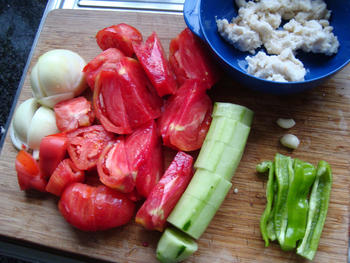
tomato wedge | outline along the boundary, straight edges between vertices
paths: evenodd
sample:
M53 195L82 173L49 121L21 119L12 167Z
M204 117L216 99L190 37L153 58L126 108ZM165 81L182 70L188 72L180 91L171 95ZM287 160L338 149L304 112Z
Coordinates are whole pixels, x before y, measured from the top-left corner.
M89 127L79 128L71 132L67 133L68 143L68 151L69 155L76 167L80 170L86 170L95 167L98 159L102 151L110 141L114 140L114 135L108 132L100 125L94 125Z
M135 28L130 25L123 23L119 24L104 28L97 33L96 38L97 43L102 50L105 50L109 48L117 48L121 50L125 55L131 57L134 53L132 43L142 43L142 34Z
M99 175L100 181L104 184L109 187L117 190L124 193L128 193L134 190L135 184L135 178L136 174L133 173L130 166L126 150L125 142L125 138L123 136L117 140L108 144L103 151L98 161L97 166L97 170Z
M186 28L176 38L172 40L170 44L170 48L169 61L175 73L179 85L182 85L186 79L198 79L202 81L207 84L207 89L210 89L220 78L219 70L217 69L216 65L209 55L208 56L209 52L204 46L200 39L191 32L190 29Z
M120 134L128 134L141 125L159 117L160 115L160 108L162 101L148 81L144 73L140 64L137 60L123 56L115 66L114 70L106 71L101 71L98 77L94 91L93 102L97 117L106 130Z
M56 119L56 123L58 128L61 132L65 132L77 129L77 128L82 127L90 126L93 122L95 117L94 113L92 110L91 104L86 98L81 96L82 97L78 97L60 102L54 106L54 110Z
M38 164L36 160L28 153L22 150L17 154L15 163L15 167L17 174L18 182L21 190L25 190L34 189L45 193L46 182L47 183L45 179L40 172Z
M64 159L57 167L54 171L50 178L48 183L46 186L46 191L58 196L62 196L61 195L65 187L74 182L83 182L84 180L84 171L79 170L70 159Z
M146 198L157 183L163 173L163 156L160 136L155 121L152 121L139 128L126 138L126 149L131 168L134 174L136 174L136 188L138 193L142 196Z
M118 62L121 58L125 56L121 51L115 48L109 48L104 51L97 56L93 59L84 67L83 71L88 84L92 91L94 89L95 85L96 78L101 71L102 69L109 70L107 69L111 67L113 68L116 62Z
M40 142L39 159L39 165L41 174L45 178L49 178L52 174L60 162L65 158L67 151L68 141L65 133L59 133L57 134L49 135L44 137Z
M185 190L193 175L193 167L192 169L193 160L192 156L182 152L178 152L170 165L156 186L154 187L149 196L137 212L135 221L145 227L146 229L153 230L163 231L166 223L166 220Z
M200 148L205 138L211 122L212 103L209 97L206 93L206 85L202 82L198 80L186 80L184 84L178 89L176 94L171 97L166 103L164 112L160 120L160 129L164 144L165 145L172 148L184 151L193 151Z
M71 183L64 191L59 202L58 206L61 213L66 220L68 222L78 229L85 231L96 231L109 229L123 225L129 222L134 214L135 204L131 201L123 194L104 186L95 187L80 183Z
M136 55L147 75L153 85L157 91L158 95L162 97L165 95L174 94L177 88L177 84L175 78L175 76L166 57L164 49L157 34L154 31L150 36L145 43L141 44L134 43L133 45Z

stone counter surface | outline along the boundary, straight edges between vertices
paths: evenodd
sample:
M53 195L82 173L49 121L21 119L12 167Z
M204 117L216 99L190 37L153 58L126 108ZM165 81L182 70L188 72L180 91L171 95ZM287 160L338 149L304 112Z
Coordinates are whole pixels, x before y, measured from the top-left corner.
M4 130L14 98L17 89L36 33L46 5L48 0L0 0L0 122L1 136L3 136Z
M46 5L48 0L0 0L0 122L1 136L4 136L4 130L14 98L17 89L30 51ZM0 263L25 263L25 261L19 260L5 256L0 254Z

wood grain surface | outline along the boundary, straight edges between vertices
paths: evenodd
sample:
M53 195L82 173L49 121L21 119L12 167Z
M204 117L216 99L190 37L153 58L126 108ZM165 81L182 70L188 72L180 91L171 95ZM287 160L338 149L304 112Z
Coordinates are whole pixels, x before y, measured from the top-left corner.
M314 262L346 262L348 249L350 158L350 67L348 66L325 84L311 91L291 96L276 96L257 93L241 86L227 76L209 92L214 101L227 101L244 105L255 111L255 118L244 155L232 182L238 193L230 192L207 230L199 240L199 249L187 262L305 262L293 252L283 252L276 243L265 249L260 233L259 220L266 203L265 194L266 178L255 173L255 165L263 160L272 159L277 151L315 164L322 159L328 161L332 167L334 179L328 214L318 251ZM0 158L0 234L5 237L10 237L61 250L113 262L132 262L145 263L156 262L155 250L160 233L147 231L134 223L108 231L93 233L85 233L75 229L65 222L57 208L57 199L49 195L23 192L19 190L14 165L16 151L7 136ZM29 77L30 70L41 54L55 48L66 48L77 52L88 61L100 52L94 37L97 31L105 27L122 22L128 23L139 29L145 37L156 31L167 51L170 42L185 26L182 15L105 11L55 10L48 15L37 45L19 100L20 103L31 96ZM279 144L279 138L287 132L278 127L275 122L278 117L293 117L297 125L288 131L300 137L301 146L295 151L288 151ZM167 159L171 159L171 153L167 152Z

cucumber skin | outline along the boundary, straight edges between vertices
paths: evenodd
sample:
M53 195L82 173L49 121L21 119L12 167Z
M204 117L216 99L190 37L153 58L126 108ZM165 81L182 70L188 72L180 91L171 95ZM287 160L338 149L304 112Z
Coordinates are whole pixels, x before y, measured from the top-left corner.
M167 228L164 232L159 241L157 247L156 256L159 261L163 263L172 263L179 262L184 260L194 253L198 248L197 243L191 238L182 232L174 228Z
M252 123L254 112L247 108L247 107L231 103L215 102L214 104L212 116L213 118L216 117L222 116L235 120L239 121L244 124L250 127Z

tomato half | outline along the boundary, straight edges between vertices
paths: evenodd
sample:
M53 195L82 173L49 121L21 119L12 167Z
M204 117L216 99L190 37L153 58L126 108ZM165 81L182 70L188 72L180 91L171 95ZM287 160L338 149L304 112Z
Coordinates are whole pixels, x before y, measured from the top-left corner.
M219 70L217 69L216 65L209 55L208 56L209 52L204 46L200 39L191 32L190 29L186 28L176 38L172 40L170 44L170 48L169 61L175 73L177 80L180 85L184 83L186 79L197 79L201 80L206 83L208 89L212 87L220 78Z
M21 190L25 190L34 189L45 193L46 182L47 183L45 179L40 172L38 164L36 160L28 153L22 150L17 154L15 163L15 167L17 174L18 182Z
M153 230L163 231L166 223L166 220L185 190L193 175L193 167L192 169L193 160L192 156L182 152L178 152L170 165L156 186L154 187L149 196L137 212L135 221L145 227L146 229Z
M128 134L141 125L159 117L160 113L161 100L154 89L150 84L147 79L140 64L137 60L123 56L115 66L114 71L101 71L98 77L94 91L93 102L97 117L106 130L120 134Z
M79 170L70 159L64 159L57 167L54 171L50 178L48 183L46 186L46 191L56 195L60 197L65 187L74 182L83 182L84 180L84 171Z
M100 125L94 125L89 127L79 128L71 132L67 133L68 143L68 152L71 159L78 169L82 170L86 170L95 167L98 159L102 151L110 141L114 139L114 135L108 132Z
M126 138L126 149L131 168L134 174L136 174L136 188L138 193L142 196L147 198L151 191L158 182L163 172L163 158L161 140L155 121L152 121L139 128Z
M81 96L82 97L78 97L60 102L54 106L54 110L56 119L56 123L58 128L61 132L65 132L77 129L77 128L82 127L90 126L94 121L95 115L92 109L91 104L86 98Z
M132 44L133 42L138 43L142 43L142 35L136 28L124 23L120 23L122 24L115 25L105 28L101 30L97 33L96 38L97 43L102 50L105 50L109 48L117 48L121 50L126 56L133 56L134 52Z
M50 135L44 137L40 142L39 159L39 165L41 174L45 178L49 178L52 174L60 162L65 158L67 151L68 142L67 137L65 133L60 133L56 134Z
M115 141L108 144L102 152L97 164L97 169L99 176L101 182L107 186L111 188L119 190L120 192L127 193L131 192L135 186L135 178L136 174L133 173L130 166L126 150L125 142L125 138L122 137Z
M184 151L193 151L200 148L205 138L211 122L212 103L209 97L206 93L206 85L198 80L186 80L184 84L178 89L176 94L171 97L167 102L164 112L160 120L160 129L164 144L165 145L172 148Z
M93 90L95 86L95 82L96 78L101 71L103 69L107 70L108 68L113 67L115 63L119 61L120 59L121 58L125 56L121 51L115 48L109 48L104 51L97 56L93 59L84 67L83 71L88 84L91 89Z
M104 186L95 187L80 183L72 183L64 191L59 202L58 206L61 213L66 220L75 227L84 231L92 231L105 230L123 225L129 222L134 214L135 204L131 201L123 194Z
M133 45L136 55L147 75L153 85L156 89L159 96L174 94L177 88L177 85L174 74L167 59L162 45L159 38L154 31L151 36L147 39L145 43L139 44L134 43Z

